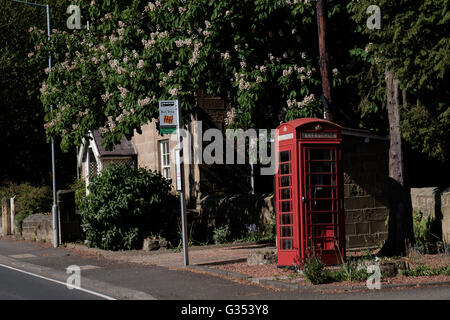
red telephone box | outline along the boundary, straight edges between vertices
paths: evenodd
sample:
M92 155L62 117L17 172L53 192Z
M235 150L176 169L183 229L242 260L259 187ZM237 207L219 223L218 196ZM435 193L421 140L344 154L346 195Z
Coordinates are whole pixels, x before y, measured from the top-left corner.
M307 257L314 254L321 255L323 262L328 265L337 264L345 254L345 222L343 206L343 179L341 154L342 130L339 125L325 120L312 118L302 118L281 124L276 130L276 162L277 166L276 179L277 229L277 240L278 266L297 266L304 262Z

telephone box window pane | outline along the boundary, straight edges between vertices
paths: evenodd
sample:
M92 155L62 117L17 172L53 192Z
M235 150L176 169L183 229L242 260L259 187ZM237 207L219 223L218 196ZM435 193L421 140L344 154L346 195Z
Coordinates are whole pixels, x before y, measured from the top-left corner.
M281 164L280 167L280 174L282 175L286 174L290 174L290 164L288 163L286 164Z
M281 212L291 212L291 201L284 201L282 202L281 203Z
M313 237L320 238L332 238L335 236L334 227L332 226L313 226L312 231Z
M310 152L310 160L330 160L330 150L328 149L311 149Z
M323 161L324 162L311 162L310 168L311 166L311 172L331 172L331 164L332 163Z
M290 239L282 239L281 242L282 246L281 246L283 250L288 250L292 249L292 240Z
M327 211L332 210L332 200L312 200L311 203L311 210L316 211Z
M334 243L334 239L315 239L315 245L314 243L315 249L316 250L320 251L323 250L334 250L335 248Z
M292 235L292 227L281 227L281 237L291 237Z
M290 160L290 152L288 151L283 151L281 152L280 153L280 162L289 162Z
M319 223L330 224L333 222L333 214L331 213L313 213L312 216L312 223L317 224Z
M282 214L281 217L281 224L284 225L288 225L292 224L292 215L290 214Z
M289 176L283 176L285 177L281 177L280 180L281 180L280 185L282 187L286 187L291 186L291 177Z
M282 200L291 199L291 189L289 188L287 189L281 189L280 192L280 199Z
M331 175L323 174L314 174L316 175L311 175L311 185L315 186L319 185L331 185Z
M332 188L330 187L313 187L312 189L311 187L312 197L313 198L332 198Z

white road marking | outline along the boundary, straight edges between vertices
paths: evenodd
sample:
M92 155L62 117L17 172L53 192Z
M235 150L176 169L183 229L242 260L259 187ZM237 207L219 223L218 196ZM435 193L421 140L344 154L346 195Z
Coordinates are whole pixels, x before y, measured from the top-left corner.
M84 266L79 266L81 271L96 269L98 269L102 267L91 265L82 265Z
M0 267L2 267L20 272L26 274L39 278L43 279L60 284L65 286L68 285L64 282L45 277L40 275L36 274L26 271L9 266L1 264L0 263ZM78 290L109 300L116 300L116 299L109 296L98 293L87 289L81 288L77 288L75 287L74 289Z
M35 255L31 254L16 254L14 255L8 255L8 257L15 259L19 259L32 258L36 257Z

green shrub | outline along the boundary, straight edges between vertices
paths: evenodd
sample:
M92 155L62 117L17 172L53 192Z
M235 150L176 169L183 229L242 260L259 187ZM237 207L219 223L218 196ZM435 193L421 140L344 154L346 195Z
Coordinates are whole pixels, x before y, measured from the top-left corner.
M367 280L368 276L369 276L365 268L358 270L356 264L350 261L347 261L342 264L341 265L339 270L335 270L329 273L330 280L339 282L342 281L363 281Z
M81 204L86 196L86 186L84 181L80 179L75 179L72 184L69 185L69 188L74 191L75 203L76 209L79 210L81 205Z
M432 221L431 217L428 217L424 216L422 212L418 210L414 210L413 213L413 228L415 240L417 245L421 246L425 245L425 243L429 242L431 238L431 231Z
M38 187L34 186L29 183L23 183L19 184L11 182L5 182L0 188L0 200L5 197L10 198L15 196L15 210L16 216L15 220L18 233L21 234L23 220L30 215L36 213L50 213L52 205L52 192L50 187L46 186L42 186Z
M328 274L325 270L324 268L325 266L320 257L318 256L313 255L313 256L308 257L302 265L305 278L313 284L321 284L326 282L328 278Z
M428 266L424 265L420 265L415 268L410 270L404 270L403 269L402 274L406 276L427 276L446 275L450 275L450 266L446 266L439 268L432 268Z
M213 239L215 244L220 244L225 243L227 242L230 235L229 227L228 225L224 225L224 226L214 229L213 234Z
M86 238L89 246L110 250L132 249L141 248L144 238L153 234L161 235L171 242L177 237L177 213L178 203L175 195L171 193L171 182L162 177L160 173L143 168L137 169L129 165L113 165L102 171L100 175L94 177L88 187L90 194L81 201L80 212L82 219L82 225L86 233Z

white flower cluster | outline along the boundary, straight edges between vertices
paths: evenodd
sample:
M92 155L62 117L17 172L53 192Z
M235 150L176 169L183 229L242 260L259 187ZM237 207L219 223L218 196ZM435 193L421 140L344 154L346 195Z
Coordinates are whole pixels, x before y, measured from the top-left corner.
M310 104L315 100L315 96L314 94L310 94L310 95L304 97L303 101L296 101L296 98L287 100L287 104L289 108L295 107L302 108Z
M179 48L185 46L191 46L192 44L192 39L188 38L186 39L179 39L175 41L175 45Z
M180 87L182 86L180 86L173 88L169 89L169 94L174 97L178 96L178 95L182 88Z
M126 73L126 70L122 67L120 65L119 61L116 59L112 59L114 60L110 60L109 63L110 67L116 71L119 75L122 74Z
M301 3L308 4L312 1L310 0L286 0L286 4L289 5L295 5Z
M121 86L117 86L117 87L121 94L122 99L125 99L129 91L125 88Z
M148 40L144 39L141 40L143 41L141 41L145 48L145 49L149 49L150 48L156 44L156 40L152 39Z
M290 65L289 69L287 69L283 70L283 76L286 77L290 77L291 73L292 75L293 69Z
M226 60L229 60L231 56L230 55L229 51L224 52L226 53L221 53L221 57Z
M224 121L227 126L231 125L234 121L234 119L236 115L236 109L234 107L230 109L232 110L227 111L227 114L225 119L224 120Z
M242 90L249 90L250 88L250 83L246 81L242 78L241 78L239 82L239 89Z
M111 93L107 92L106 93L101 95L102 100L105 102L107 102L110 98L112 95Z
M143 99L138 99L138 105L142 107L143 107L150 104L152 100L151 98L147 97Z
M47 91L49 87L48 86L46 82L43 82L41 87L40 90L41 94L45 95L49 95L49 92Z
M144 9L145 12L150 11L154 11L158 8L162 6L161 5L160 1L156 1L155 3L149 2L145 8Z
M294 70L300 74L304 73L305 71L305 67L300 67L300 68L296 66L295 65Z
M200 53L200 48L201 48L203 44L200 42L196 42L194 45L194 49L193 54L191 59L189 59L189 64L191 67L197 63L198 62L198 58Z

